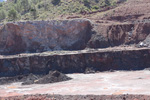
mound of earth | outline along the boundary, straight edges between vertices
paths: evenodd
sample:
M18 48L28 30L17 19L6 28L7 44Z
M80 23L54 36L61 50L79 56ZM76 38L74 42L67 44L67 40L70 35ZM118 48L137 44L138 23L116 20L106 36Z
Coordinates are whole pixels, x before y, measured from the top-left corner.
M57 71L50 71L49 74L46 75L38 79L34 80L27 80L21 84L23 85L36 84L43 84L52 83L64 81L70 80L72 78L70 78L64 74Z
M61 73L57 71L50 71L49 74L45 75L35 75L31 73L32 74L24 75L20 75L12 77L1 77L0 80L0 85L12 83L17 82L22 82L22 85L37 84L43 84L52 83L64 81L70 80L71 78L62 73Z
M17 82L24 82L28 80L36 80L42 77L42 75L35 75L31 73L32 74L23 75L19 75L12 77L1 77L0 80L0 85L12 83Z

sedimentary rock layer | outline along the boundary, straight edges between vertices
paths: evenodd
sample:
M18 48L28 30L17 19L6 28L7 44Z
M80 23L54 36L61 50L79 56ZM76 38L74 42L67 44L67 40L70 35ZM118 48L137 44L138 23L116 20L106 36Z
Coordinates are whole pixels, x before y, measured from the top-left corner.
M115 70L138 70L150 67L150 61L149 63L150 55L150 49L148 48L132 48L128 47L124 48L118 48L120 47L116 48L100 49L94 50L96 49L91 50L71 51L64 51L50 52L38 53L28 54L24 54L9 56L1 56L0 61L0 76L13 76L21 74L26 74L30 73L39 74L46 74L51 70L57 70L64 73L79 73L84 72L88 69L96 71L100 71Z

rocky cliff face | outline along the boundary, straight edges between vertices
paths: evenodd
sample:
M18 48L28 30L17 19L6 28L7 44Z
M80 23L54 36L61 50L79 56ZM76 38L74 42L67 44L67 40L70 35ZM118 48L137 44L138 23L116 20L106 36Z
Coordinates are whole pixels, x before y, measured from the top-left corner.
M138 43L144 40L149 44L150 23L144 23L132 24L134 23L126 24L116 24L112 25L108 23L96 24L93 25L89 20L81 19L76 19L74 20L67 20L59 21L55 20L51 21L42 21L26 22L8 23L4 25L0 25L0 53L4 55L0 57L0 76L9 76L13 75L33 73L40 74L46 74L50 70L57 70L66 73L82 72L86 72L86 70L103 71L112 69L117 70L130 70L143 69L149 67L150 52L149 48L145 49L138 49L134 48L131 50L128 48L118 50L114 50L110 48L108 49L112 50L108 52L107 49L101 52L95 48L103 48L110 47L119 46L125 44L131 44ZM84 53L85 48L92 48L96 49L92 51L86 49ZM4 54L14 54L11 56L7 56ZM41 53L47 51L54 51L52 52ZM18 53L25 53L23 56ZM66 52L60 50L62 50L69 50ZM74 51L76 50L82 50L84 51ZM25 54L30 52L31 54ZM14 55L18 54L20 55Z
M21 74L27 74L31 73L38 74L46 74L51 70L57 70L64 73L79 73L88 71L107 71L112 69L113 70L139 70L150 67L150 61L149 63L150 55L150 49L146 48L141 49L133 48L111 48L113 49L101 50L102 49L96 50L88 50L78 51L70 52L72 51L62 52L48 52L36 54L28 54L12 56L6 56L0 57L0 76L13 76Z
M66 20L60 21L62 20L56 21L58 20L48 21L42 21L26 22L8 23L4 25L0 25L0 54L12 54L28 52L31 53L48 51L59 50L81 50L87 48L85 47L94 48L103 48L117 46L124 44L133 44L138 43L141 41L145 40L146 38L150 33L150 23L128 24L113 24L115 25L107 24L92 24L89 20L83 19L76 19L74 20Z
M95 25L93 30L95 30L95 34L93 35L92 36L90 40L89 41L87 46L91 48L105 48L110 46L110 47L122 45L136 44L146 39L150 33L150 23L138 23L136 24L130 23L126 24L116 24L112 25L108 24L99 24Z
M66 20L60 21L62 20L56 21L58 20L48 21L42 21L26 22L8 23L4 25L0 25L0 53L3 54L11 54L27 52L39 52L55 50L78 50L83 49L85 48L87 43L91 36L91 31L92 27L90 21L86 20L78 19L80 20L75 19L77 20Z

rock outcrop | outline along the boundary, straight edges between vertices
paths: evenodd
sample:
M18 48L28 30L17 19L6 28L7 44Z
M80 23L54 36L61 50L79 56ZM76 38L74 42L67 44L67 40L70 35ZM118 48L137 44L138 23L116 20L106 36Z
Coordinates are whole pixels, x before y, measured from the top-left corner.
M121 49L116 51L110 48L107 48L112 50L108 52L107 49L102 52L95 48L102 48L118 46L123 45L135 44L145 40L149 40L150 28L150 23L141 23L135 24L131 23L129 24L125 23L121 24L116 24L112 25L108 23L109 24L92 24L89 20L83 19L76 19L72 20L62 20L64 21L59 20L45 21L23 22L12 23L8 23L4 25L0 25L0 54L4 54L0 58L0 76L13 76L23 74L35 73L36 74L45 74L52 70L57 70L64 73L69 73L84 72L89 69L91 72L96 71L104 71L112 69L115 70L134 70L143 69L149 67L150 52L148 48L146 49L142 49L136 50L136 48L129 50ZM84 50L89 48L94 48L94 50ZM8 55L13 54L12 57ZM63 50L69 50L65 52ZM20 55L14 55L18 53ZM23 53L23 55L19 53ZM80 50L82 51L75 51ZM54 52L47 52L52 51Z
M81 19L76 19L74 20L62 20L43 21L39 21L29 22L31 21L26 22L8 23L4 25L0 25L0 54L11 54L27 52L33 53L34 52L39 52L55 50L80 50L85 48L87 43L90 38L92 33L91 32L92 27L90 22L89 20Z
M62 20L56 21L58 20L46 21L22 22L12 23L8 23L4 25L0 25L0 54L15 54L28 52L29 53L43 52L47 51L62 50L82 50L86 48L103 48L117 46L121 45L136 44L146 39L146 38L150 33L150 23L141 23L135 24L131 23L125 24L103 24L105 23L99 24L94 24L89 21L90 20L82 19L76 19L72 20Z
M112 25L108 24L104 25L105 24L99 24L95 25L93 30L95 30L95 34L93 35L92 36L90 40L89 41L87 46L91 48L105 48L110 46L111 47L122 45L138 44L141 41L145 40L150 33L150 23L138 23L136 24L130 23L126 24L116 24Z
M110 48L108 49L87 50L77 51L67 51L47 52L43 53L25 54L19 55L5 56L1 56L0 59L0 76L13 76L23 74L33 73L36 74L47 74L51 70L57 70L64 73L80 73L85 72L88 67L88 69L90 68L95 71L99 71L116 70L139 70L150 67L150 61L149 63L150 55L150 49L148 48Z

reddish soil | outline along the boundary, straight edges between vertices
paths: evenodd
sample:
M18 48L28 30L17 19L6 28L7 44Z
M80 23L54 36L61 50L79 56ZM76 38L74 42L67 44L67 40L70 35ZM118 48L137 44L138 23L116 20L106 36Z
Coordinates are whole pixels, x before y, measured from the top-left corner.
M110 7L104 8L99 11L97 11L86 13L84 15L84 13L80 15L80 14L67 15L61 16L57 18L60 18L61 17L61 19L67 19L82 18L86 18L92 20L94 22L102 24L114 24L118 23L120 24L124 24L124 22L131 22L137 20L142 20L144 18L149 18L150 16L150 0L126 0L128 1L117 5L117 7Z
M84 95L80 96L82 95L68 95L64 96L60 95L50 95L46 94L48 95L29 95L14 97L4 98L0 98L0 100L150 100L150 96L144 95L100 95L102 96L94 95L88 95L82 96Z

